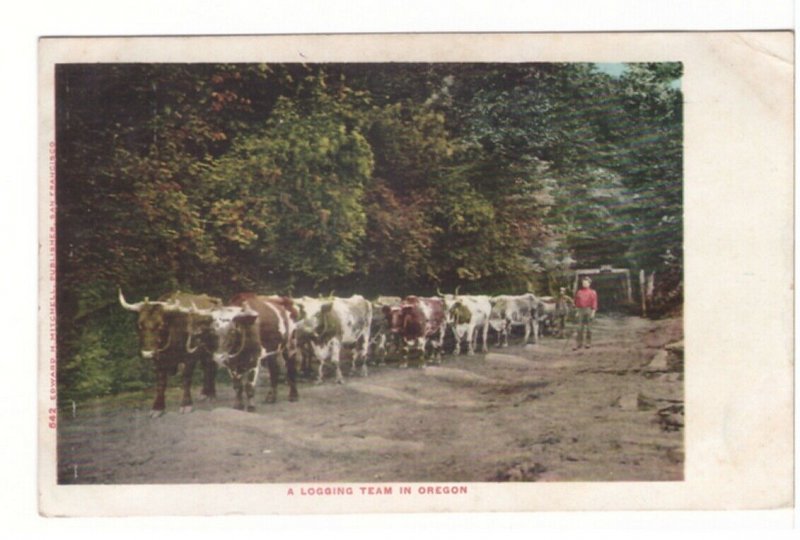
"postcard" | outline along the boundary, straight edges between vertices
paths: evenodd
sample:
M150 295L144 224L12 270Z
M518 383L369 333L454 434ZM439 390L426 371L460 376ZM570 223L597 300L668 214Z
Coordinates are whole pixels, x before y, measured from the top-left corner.
M670 33L289 35L285 36L46 38L40 40L39 511L46 516L99 516L583 510L766 509L793 505L793 35L788 32Z

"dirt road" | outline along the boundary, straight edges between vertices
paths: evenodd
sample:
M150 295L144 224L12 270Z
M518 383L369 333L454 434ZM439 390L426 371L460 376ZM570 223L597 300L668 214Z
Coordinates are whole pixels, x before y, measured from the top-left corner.
M595 343L592 349L575 351L562 340L546 336L537 346L491 347L489 354L445 358L443 365L403 369L390 365L371 368L368 377L347 376L345 385L302 383L299 403L287 402L288 388L282 384L277 405L263 404L264 386L258 388L259 405L255 414L232 410L233 393L228 384L220 383L216 403L197 403L192 414L178 415L179 393L173 380L164 417L149 419L150 394L132 394L76 405L75 417L71 408L61 411L59 429L59 482L69 483L374 482L425 481L586 481L681 480L683 473L683 431L678 423L666 421L670 409L682 420L683 374L665 369L663 345L682 339L682 320L647 321L636 317L599 317L595 326Z

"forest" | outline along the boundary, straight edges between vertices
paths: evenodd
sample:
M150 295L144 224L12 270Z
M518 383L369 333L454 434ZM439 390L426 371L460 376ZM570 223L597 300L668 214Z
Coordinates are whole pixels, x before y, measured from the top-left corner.
M60 399L81 399L146 388L152 384L152 367L138 357L133 317L117 304L117 286L133 301L177 290L205 293L224 298L241 291L303 295L435 294L436 289L486 294L533 292L546 296L571 283L572 269L610 265L656 273L652 316L674 312L682 306L683 248L683 125L680 63L641 63L607 66L587 63L463 64L297 64L60 64L56 69L58 382Z

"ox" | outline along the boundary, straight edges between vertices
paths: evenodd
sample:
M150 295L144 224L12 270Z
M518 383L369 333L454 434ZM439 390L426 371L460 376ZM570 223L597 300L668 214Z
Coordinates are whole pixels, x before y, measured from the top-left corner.
M127 303L120 288L118 294L120 303L123 308L138 313L137 328L140 345L140 353L143 358L152 360L156 373L156 394L150 415L155 418L163 414L165 410L165 394L168 377L177 373L179 365L183 365L182 378L183 393L179 410L182 414L192 411L191 382L195 366L199 361L204 369L204 381L202 398L215 399L215 384L216 366L211 360L211 353L205 349L197 349L189 353L185 347L188 335L188 318L184 310L193 304L208 309L221 305L221 300L205 295L195 295L178 292L166 294L157 301L150 301L146 298L143 302Z
M539 302L538 319L543 334L553 335L556 331L558 310L557 300L551 296L538 297Z
M298 326L304 326L306 321L314 319L318 314L322 305L325 301L320 298L304 296L293 300L298 312ZM314 352L311 346L311 340L305 339L305 335L301 329L301 338L296 340L297 351L301 358L301 369L306 376L310 375L312 360L314 357Z
M294 402L299 398L296 386L296 357L293 339L297 314L291 299L277 296L259 296L248 293L235 296L228 305L205 310L193 307L190 313L193 323L186 349L192 350L201 346L210 349L215 363L228 369L236 395L234 409L255 411L253 400L261 366L266 364L270 377L270 389L265 398L265 402L276 402L279 373L278 355L282 357L286 366L287 380L290 387L289 400Z
M396 339L392 339L397 335L390 332L389 322L383 311L385 307L391 308L395 307L399 307L402 301L401 297L385 296L380 296L372 302L373 308L373 314L371 324L371 340L370 344L373 351L372 357L375 358L376 365L386 358L389 349L394 350L400 349Z
M487 338L492 307L488 296L456 296L448 310L448 321L452 326L456 344L455 354L463 354L463 342L466 341L469 355L474 355L478 334L482 332L482 352L488 352Z
M446 320L444 302L441 298L422 298L415 296L407 296L399 306L394 307L384 306L383 311L388 323L391 332L405 343L403 365L406 365L406 360L409 352L418 350L425 354L428 343L432 347L434 361L439 361L441 357L441 351L446 325Z
M524 343L528 343L529 337L533 335L533 343L537 343L539 338L539 323L541 319L542 303L532 292L521 295L504 295L493 297L491 301L492 308L489 323L492 328L497 334L497 344L507 347L509 335L513 327L523 326L524 330Z
M324 366L330 361L336 369L336 381L340 384L344 382L340 366L341 348L345 347L354 349L352 354L351 367L354 372L358 360L360 359L362 376L367 376L367 356L370 340L370 329L372 317L372 304L359 295L355 295L349 298L336 298L322 302L314 315L308 315L297 324L296 337L298 348L311 350L319 362L319 369L317 383L323 383Z

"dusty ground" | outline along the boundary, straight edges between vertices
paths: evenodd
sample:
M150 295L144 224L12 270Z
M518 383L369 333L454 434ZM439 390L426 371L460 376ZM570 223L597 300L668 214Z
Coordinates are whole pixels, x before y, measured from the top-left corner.
M288 403L288 387L281 385L278 404L263 404L264 386L258 388L258 411L252 414L231 409L233 394L229 384L218 384L219 401L212 403L196 403L194 413L177 414L179 396L174 379L167 397L168 413L156 420L148 418L151 394L131 394L77 405L74 418L72 408L60 412L59 439L59 478L62 483L365 482L428 481L571 481L680 480L683 474L683 432L677 424L664 423L665 408L679 409L682 420L683 381L681 373L664 369L663 345L682 339L681 319L656 321L608 316L595 321L595 345L589 350L572 351L571 343L547 336L537 346L492 348L487 355L447 357L441 366L403 369L390 365L371 368L369 377L347 376L345 385L336 385L331 378L319 387L307 381L300 385L300 402Z

